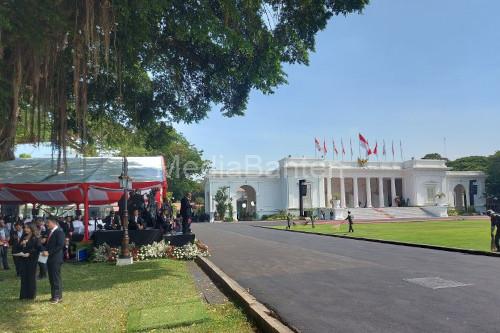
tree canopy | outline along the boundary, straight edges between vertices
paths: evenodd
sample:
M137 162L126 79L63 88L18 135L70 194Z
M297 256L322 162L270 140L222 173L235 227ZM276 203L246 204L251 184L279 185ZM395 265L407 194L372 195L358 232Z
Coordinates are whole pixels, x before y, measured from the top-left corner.
M487 174L486 185L486 191L488 196L493 196L500 197L500 151L498 151L494 154L489 156L469 156L460 158L447 162L447 166L456 171L482 171Z
M423 159L438 160L442 160L446 158L444 158L438 153L430 153L428 154L427 154L423 157L421 158Z
M51 140L64 160L65 147L70 144L85 154L93 140L88 128L106 122L140 130L158 121L175 121L196 122L204 118L213 106L218 106L225 116L244 115L251 89L269 93L287 80L283 68L284 63L308 64L310 51L314 51L316 33L324 28L331 17L361 11L369 0L347 0L289 1L271 0L247 1L203 0L199 1L163 0L148 1L104 0L69 1L65 0L15 0L0 3L0 118L9 120L0 124L0 160L12 159L18 122L23 120L25 133L21 136L25 142Z
M457 171L482 171L487 172L491 157L485 156L467 156L469 157L464 157L451 161L447 161L447 166Z

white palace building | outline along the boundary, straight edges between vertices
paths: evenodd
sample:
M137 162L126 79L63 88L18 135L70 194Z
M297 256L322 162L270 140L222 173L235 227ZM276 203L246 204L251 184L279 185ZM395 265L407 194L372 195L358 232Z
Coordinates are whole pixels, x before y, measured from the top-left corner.
M335 161L313 158L302 158L288 157L280 160L278 169L270 171L234 171L210 170L205 179L205 193L206 211L214 221L216 209L214 197L219 188L228 187L235 219L244 220L248 217L259 218L282 211L290 212L295 215L299 215L300 196L299 181L307 190L302 193L304 209L320 216L322 210L329 219L331 211L335 219L341 219L345 217L347 210L351 210L356 219L376 219L446 217L449 207L461 210L473 208L480 213L485 210L485 173L478 171L452 171L446 167L444 160L410 160L401 162L349 161Z

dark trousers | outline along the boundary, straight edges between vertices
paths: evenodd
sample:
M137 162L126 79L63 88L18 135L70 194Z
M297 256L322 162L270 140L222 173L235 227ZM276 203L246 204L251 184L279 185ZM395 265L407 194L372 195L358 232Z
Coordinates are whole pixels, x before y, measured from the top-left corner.
M21 281L20 299L34 299L36 296L36 271L37 261L27 258L20 258L19 261Z
M4 246L0 246L0 251L1 261L4 269L9 269L8 260L8 247Z
M189 219L191 218L187 217L183 217L182 220L182 233L184 234L189 233L191 232L190 228Z
M62 288L61 271L61 267L62 263L60 263L48 262L47 264L49 281L51 288L51 298L54 299L61 299L62 297Z
M349 223L349 231L347 232L354 232L353 225L353 223Z
M21 263L20 262L21 258L12 256L15 267L17 277L18 276L20 276L20 267ZM36 270L36 267L35 268Z
M47 264L42 263L38 263L39 271L39 278L45 278L47 275Z
M497 251L500 251L500 227L497 226L495 237L494 239L496 248L497 248Z

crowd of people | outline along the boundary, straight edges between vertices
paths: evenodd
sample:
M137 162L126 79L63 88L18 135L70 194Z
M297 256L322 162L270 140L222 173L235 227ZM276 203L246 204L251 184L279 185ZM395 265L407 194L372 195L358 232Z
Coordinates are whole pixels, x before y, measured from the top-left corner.
M1 248L0 252L3 269L9 270L8 258L9 248L13 259L16 275L21 279L20 299L29 300L35 299L36 293L37 271L39 280L48 277L51 288L51 303L55 304L62 302L62 291L61 268L64 259L69 259L69 240L74 229L66 220L50 217L44 219L38 218L34 220L25 219L25 220L0 217L0 240Z
M84 224L81 217L81 213L77 210L78 215L74 217L70 216L62 217L47 216L21 219L20 217L0 216L0 265L5 270L10 270L8 258L10 252L13 260L16 275L21 281L20 299L33 300L36 296L36 284L37 280L48 278L51 286L51 303L58 303L62 301L61 265L64 261L71 260L75 257L75 247L73 240L81 240L84 232ZM182 199L180 212L174 217L172 206L167 199L156 211L156 216L152 217L138 207L134 207L128 221L128 230L142 230L146 228L160 229L164 234L176 232L191 233L191 227L193 207L191 200L191 193L187 193ZM108 216L102 221L96 217L93 221L94 226L89 226L92 231L103 230L123 230L122 221L113 209Z
M155 210L152 217L151 213L148 209L142 208L140 203L135 206L131 209L131 213L128 219L128 230L160 229L163 234L178 232L187 233L191 231L190 227L192 220L193 206L191 200L191 193L187 193L182 199L180 212L174 215L173 207L168 200L164 200L163 204ZM92 223L92 230L123 230L123 222L119 212L111 210L108 216L101 220L100 218L94 216Z

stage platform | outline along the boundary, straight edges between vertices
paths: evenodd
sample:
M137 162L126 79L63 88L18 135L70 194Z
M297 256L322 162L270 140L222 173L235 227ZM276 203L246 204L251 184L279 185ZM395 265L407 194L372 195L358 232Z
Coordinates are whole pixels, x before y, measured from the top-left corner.
M160 230L156 229L146 229L144 230L129 230L129 242L133 243L137 246L141 246L150 244L161 241L163 239L172 245L177 247L185 245L189 243L194 243L195 239L195 234L186 234L178 233L162 235ZM117 247L121 246L123 235L123 231L119 230L105 230L94 232L92 236L93 242L96 247L104 243L108 244L112 247Z
M168 242L172 245L178 247L185 245L189 243L194 243L195 239L195 234L192 233L188 234L176 233L174 234L168 234L163 236L163 239L167 242Z

